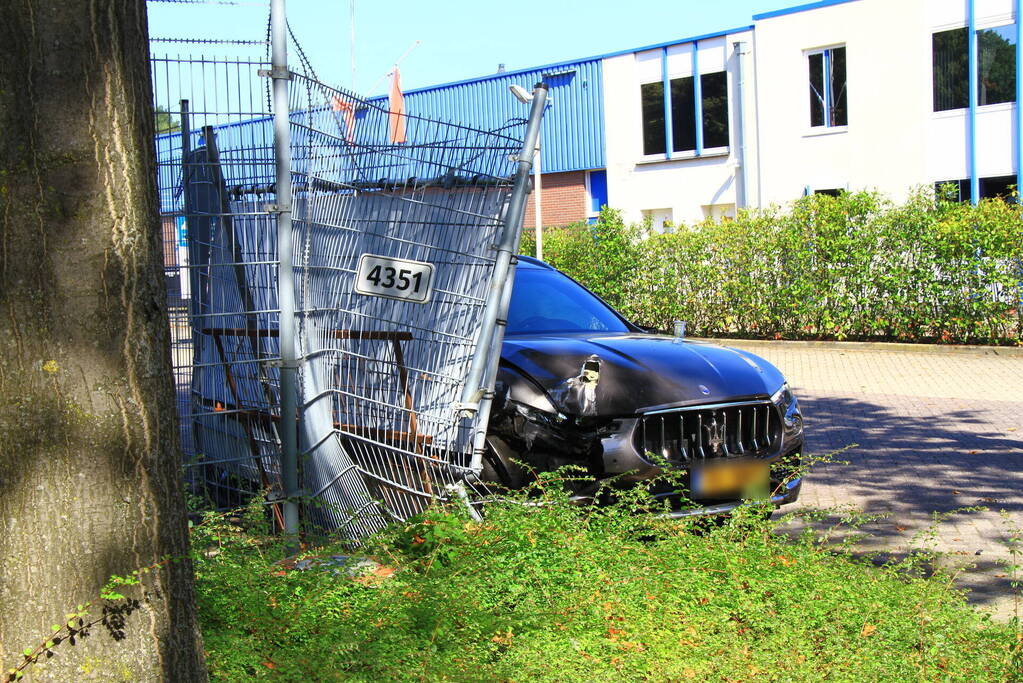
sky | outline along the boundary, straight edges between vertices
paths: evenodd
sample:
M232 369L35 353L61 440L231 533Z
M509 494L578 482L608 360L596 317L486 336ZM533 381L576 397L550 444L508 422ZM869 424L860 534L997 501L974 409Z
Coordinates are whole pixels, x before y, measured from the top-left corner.
M320 80L368 96L383 94L388 87L387 75L399 59L403 91L495 73L501 63L509 71L602 54L749 25L754 14L802 4L799 0L519 0L515 2L471 0L286 0L289 24ZM265 41L269 3L245 0L149 0L150 37L173 38ZM155 43L153 54L238 55L243 49L263 54L265 46ZM352 2L355 16L355 78L353 87L351 50ZM294 49L289 51L289 61L299 59Z

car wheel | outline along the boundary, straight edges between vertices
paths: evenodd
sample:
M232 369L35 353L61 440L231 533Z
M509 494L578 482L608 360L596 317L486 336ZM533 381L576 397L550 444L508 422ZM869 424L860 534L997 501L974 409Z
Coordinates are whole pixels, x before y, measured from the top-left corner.
M517 455L500 437L488 436L486 440L486 448L483 455L483 468L481 474L481 479L486 482L496 483L513 490L520 489L525 486L529 478L528 472L516 460Z

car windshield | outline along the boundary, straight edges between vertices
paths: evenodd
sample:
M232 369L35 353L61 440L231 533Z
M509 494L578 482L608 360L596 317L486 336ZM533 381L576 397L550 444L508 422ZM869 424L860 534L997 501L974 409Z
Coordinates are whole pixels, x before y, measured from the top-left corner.
M613 332L628 332L629 328L609 307L588 291L564 275L555 271L521 268L516 274L508 318L507 334L531 334L555 332L579 332L590 331Z

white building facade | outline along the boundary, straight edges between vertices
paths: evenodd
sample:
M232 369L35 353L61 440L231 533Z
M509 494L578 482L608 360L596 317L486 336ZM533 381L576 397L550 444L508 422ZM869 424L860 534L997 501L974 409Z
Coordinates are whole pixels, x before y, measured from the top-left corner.
M753 90L742 69L749 62L740 50L748 50L754 32L747 28L607 57L603 63L606 161L609 205L622 210L626 220L637 221L650 217L655 226L734 214L743 194L742 137L755 118L744 106Z
M951 182L960 199L1004 195L1020 184L1020 17L1023 0L826 0L756 16L751 26L603 57L605 136L608 202L632 222L648 218L658 227L732 215L740 208L784 204L810 192L878 190L900 201L916 187Z

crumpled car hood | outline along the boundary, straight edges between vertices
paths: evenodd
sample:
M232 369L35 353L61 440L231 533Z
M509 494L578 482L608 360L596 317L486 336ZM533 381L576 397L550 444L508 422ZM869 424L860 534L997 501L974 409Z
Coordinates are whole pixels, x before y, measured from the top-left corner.
M506 337L502 351L502 364L511 366L543 388L558 409L569 414L580 414L573 399L565 399L566 392L583 373L583 367L593 355L600 359L599 380L589 386L592 415L623 416L653 409L728 400L774 393L784 381L780 372L768 362L748 352L707 343L686 340L678 344L673 337L647 334L558 333Z

